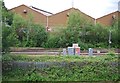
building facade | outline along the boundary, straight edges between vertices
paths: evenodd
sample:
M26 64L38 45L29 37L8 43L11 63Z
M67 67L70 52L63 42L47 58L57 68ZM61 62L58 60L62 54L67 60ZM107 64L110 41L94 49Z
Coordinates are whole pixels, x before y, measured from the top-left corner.
M104 26L111 26L114 22L116 19L117 21L120 15L120 12L118 11L114 11L116 12L113 12L109 14L108 14L96 19L96 22L102 24Z
M79 12L88 22L88 20L93 23L94 23L94 21L95 19L88 15L82 12L78 9L74 8L70 8L70 9L65 10L61 12L54 14L50 16L49 17L49 25L48 23L49 27L53 28L51 27L61 26L65 26L63 27L67 26L67 22L69 17L69 14L72 12Z
M11 9L9 10L15 13L19 14L26 19L29 18L28 15L31 14L33 18L33 22L44 25L48 31L49 30L50 30L54 27L63 26L61 27L66 27L67 26L67 22L69 17L69 14L72 12L79 12L82 16L86 18L86 20L88 20L92 22L93 24L95 19L88 15L82 12L78 9L74 8L70 8L68 9L55 14L53 14L49 12L42 10L32 6L30 7L29 7L25 5L21 5L19 6Z
M90 22L94 24L99 23L105 26L111 26L113 24L114 20L118 19L118 17L120 14L120 12L118 11L114 12L109 14L96 19L95 19L88 15L82 12L78 9L74 8L73 7L63 11L59 12L55 14L53 14L50 12L48 12L44 10L31 6L29 7L23 4L23 5L18 6L9 10L9 11L13 12L17 14L19 14L26 19L30 18L29 17L28 15L30 14L33 18L33 22L35 23L44 25L46 27L47 31L52 30L54 28L61 27L65 27L67 26L67 22L70 14L72 12L79 12L81 16L85 18L85 20Z
M47 16L51 15L53 13L50 13L46 11L38 9L34 7L33 6L29 7L25 5L20 5L20 6L10 9L9 11L13 12L22 16L23 18L28 19L29 18L29 14L33 19L33 22L39 24L43 24L41 25L47 26Z

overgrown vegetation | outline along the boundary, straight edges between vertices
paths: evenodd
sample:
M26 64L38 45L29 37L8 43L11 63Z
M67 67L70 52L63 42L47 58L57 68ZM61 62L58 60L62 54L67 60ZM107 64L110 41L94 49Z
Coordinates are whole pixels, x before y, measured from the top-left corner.
M35 56L30 56L32 57L25 55L14 55L6 56L6 60L5 59L5 55L3 61L4 64L7 68L3 67L6 69L4 70L3 71L3 81L117 81L119 80L118 65L118 55L109 54L105 56L99 56L95 57L89 56L90 57L74 56ZM63 67L59 66L52 66L45 68L38 68L34 67L25 69L23 68L16 67L12 68L12 67L9 63L9 66L6 66L6 63L5 65L4 60L5 62L10 61L27 61L31 62L31 61L52 62L64 62L69 63L69 64ZM10 58L11 56L11 60ZM14 56L16 57L13 57Z
M2 58L3 61L25 61L28 62L26 61L30 62L28 61L33 62L57 62L68 61L69 62L74 61L72 62L77 61L83 62L81 61L88 61L92 62L96 61L95 62L99 61L103 61L103 62L112 60L110 61L117 61L118 60L118 56L113 53L115 52L111 52L106 55L102 56L97 55L99 56L81 56L83 55L78 56L74 55L75 56L67 56L69 55L63 56L54 56L46 55L42 56L44 55L40 56L38 56L30 55L32 56L28 55L21 55L9 54L5 54ZM111 59L112 56L113 59Z
M3 22L2 27L2 50L3 52L7 52L9 51L9 47L41 47L47 39L47 33L44 27L45 26L43 26L39 24L34 24L32 20L33 20L32 17L32 15L28 15L29 18L27 20L23 19L20 15L16 14L14 14L10 12L5 8L4 4L3 2L2 15L2 22L3 20L2 24Z
M9 51L9 47L11 46L15 46L15 45L17 42L17 37L15 33L14 34L14 29L11 28L13 17L13 13L9 12L6 7L5 8L3 1L2 4L2 51L4 52L8 52Z
M108 48L109 42L109 34L111 30L111 42L112 40L111 47L114 48L118 48L120 47L118 43L119 39L118 35L120 35L120 33L118 33L119 29L118 31L118 19L115 20L112 26L107 27L103 26L102 25L97 23L95 26L94 24L90 22L85 20L85 18L81 16L78 12L74 12L70 14L68 21L68 25L67 27L63 29L62 27L61 29L59 28L56 32L56 29L53 33L52 31L51 34L48 38L48 40L45 44L45 47L50 48L56 48L72 46L73 43L78 43L82 50L84 49L88 49L89 47L96 48Z
M85 20L81 15L76 12L77 13L71 13L68 20L68 26L65 28L60 28L55 31L55 32L51 33L47 33L44 26L38 24L34 24L32 21L32 17L33 16L29 15L27 20L23 19L20 15L14 14L10 12L5 8L4 3L2 3L2 33L2 50L3 52L7 52L9 51L9 47L35 47L56 48L61 48L69 46L72 46L73 43L78 43L82 50L84 49L88 49L89 47L96 48L107 48L108 46L108 42L109 30L111 30L112 34L112 42L111 46L115 48L116 48L120 47L118 43L120 40L119 36L120 36L119 30L118 27L120 23L116 20L111 27L106 27L102 26L99 24L94 25L91 23ZM116 55L112 52L110 52L110 53L104 56L86 56L88 57L82 56L35 56L19 55L5 54L2 58L2 81L118 81L120 76L118 70L118 56ZM65 62L69 64L65 67L53 66L46 68L41 69L33 67L34 68L27 68L27 69L14 67L10 63L15 61L22 62Z
M7 47L35 47L54 48L65 48L69 46L72 46L73 43L78 43L81 48L81 50L88 49L89 47L94 48L108 48L109 42L108 44L109 37L109 33L111 30L111 42L112 40L111 47L114 48L119 48L120 46L120 44L118 44L120 40L119 36L120 34L118 29L119 23L118 19L114 20L113 25L109 27L106 27L99 24L94 25L94 24L85 19L82 15L77 12L70 13L68 21L68 24L66 28L60 27L62 28L57 28L58 30L53 31L55 32L47 33L44 26L36 24L33 23L33 20L32 15L28 15L29 18L27 20L23 19L20 15L14 14L8 11L7 10L3 3L2 12L2 18L3 22L2 31L2 43L3 51L6 52L9 48Z
M13 27L15 28L16 32L16 33L18 36L18 40L19 42L17 46L20 47L41 47L44 42L46 41L47 37L47 32L45 30L44 26L38 24L34 24L32 21L32 18L31 18L27 20L23 19L20 15L14 15L13 22Z

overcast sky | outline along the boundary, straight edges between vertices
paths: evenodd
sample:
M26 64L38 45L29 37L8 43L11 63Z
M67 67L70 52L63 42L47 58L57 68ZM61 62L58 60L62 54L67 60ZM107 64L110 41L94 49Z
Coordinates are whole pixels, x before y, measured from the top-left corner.
M9 9L14 8L12 7L16 7L22 4L24 4L28 6L32 6L48 11L54 13L54 14L64 10L67 9L71 8L72 7L72 3L73 4L73 7L77 8L81 11L93 17L93 18L97 18L107 14L118 10L118 3L120 0L4 0L5 4L5 6ZM73 3L71 2L75 2Z

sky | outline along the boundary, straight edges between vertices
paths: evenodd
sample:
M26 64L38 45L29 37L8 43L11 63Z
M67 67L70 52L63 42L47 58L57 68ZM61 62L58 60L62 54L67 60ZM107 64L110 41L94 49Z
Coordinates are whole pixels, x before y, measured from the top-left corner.
M118 3L120 0L2 0L5 2L5 6L9 9L16 7L22 4L24 4L28 6L33 6L38 8L41 9L45 10L54 14L59 12L63 11L72 7L77 8L81 11L94 18L98 18L108 14L114 12L118 10Z

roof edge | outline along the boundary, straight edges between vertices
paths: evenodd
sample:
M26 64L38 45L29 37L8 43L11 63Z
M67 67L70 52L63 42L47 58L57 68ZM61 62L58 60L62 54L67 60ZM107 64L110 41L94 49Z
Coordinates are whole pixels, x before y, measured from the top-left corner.
M37 10L45 12L50 14L54 14L53 13L43 10L33 6L30 6L33 8Z
M96 19L91 16L81 11L77 8L73 7L66 9L62 11L56 13L51 16L56 15L63 12L67 11L71 9L73 9L77 10L91 18L95 20Z
M119 10L116 10L116 11L109 13L98 18L96 18L96 20L104 17L114 13L116 12L120 12Z
M24 6L36 12L45 16L47 16L35 10L24 4L22 4L18 6L10 9L8 11L12 10L13 9L17 8L21 6ZM44 9L44 11L45 11L45 10Z

